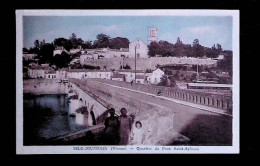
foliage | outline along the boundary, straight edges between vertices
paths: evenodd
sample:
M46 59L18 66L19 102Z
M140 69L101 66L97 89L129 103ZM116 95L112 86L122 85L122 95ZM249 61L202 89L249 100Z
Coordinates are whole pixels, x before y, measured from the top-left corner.
M68 67L68 65L71 60L70 55L65 52L60 53L62 54L58 54L54 56L52 64L53 62L54 66L55 64L57 68L61 68Z
M128 39L127 38L117 37L116 38L110 39L109 44L109 48L114 49L127 48L129 47L129 43L130 43Z
M105 48L109 47L110 36L108 36L104 34L100 33L102 34L98 34L96 38L98 39L96 40L95 40L93 44L93 48Z
M233 67L232 58L232 54L226 54L228 55L224 56L224 59L219 61L218 60L217 66L218 68L229 72L229 75L232 75L232 65Z
M152 42L148 46L149 51L148 54L151 57L155 57L156 55L160 55L163 57L171 56L172 57L185 57L183 56L190 57L201 57L206 56L210 58L215 58L221 53L222 49L220 44L215 45L215 43L212 48L208 48L201 45L200 44L198 39L195 39L192 45L188 44L183 44L179 37L178 36L176 43L174 44L170 43L166 41Z

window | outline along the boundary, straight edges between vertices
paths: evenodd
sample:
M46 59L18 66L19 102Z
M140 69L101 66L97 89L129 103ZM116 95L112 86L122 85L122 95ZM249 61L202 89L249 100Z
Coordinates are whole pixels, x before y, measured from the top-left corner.
M101 77L101 74L98 75Z
M56 75L54 75L54 78L56 78Z
M48 78L50 78L50 75L48 75Z

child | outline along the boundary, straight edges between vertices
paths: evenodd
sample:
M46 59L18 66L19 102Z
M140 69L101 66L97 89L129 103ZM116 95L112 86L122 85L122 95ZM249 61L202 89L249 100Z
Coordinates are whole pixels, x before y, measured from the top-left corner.
M144 135L142 127L142 123L140 121L136 121L135 126L135 128L133 129L131 141L132 143L130 144L137 145L142 145L144 140Z

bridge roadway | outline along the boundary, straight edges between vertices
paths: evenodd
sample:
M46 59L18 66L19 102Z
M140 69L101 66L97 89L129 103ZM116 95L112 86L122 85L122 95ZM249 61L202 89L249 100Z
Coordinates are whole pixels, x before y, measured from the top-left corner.
M84 88L93 93L98 95L100 98L104 97L103 99L109 102L114 102L115 99L130 99L134 104L140 106L135 108L140 110L142 113L149 112L149 109L154 109L166 111L170 113L174 114L173 126L175 131L189 138L191 145L232 145L232 115L214 111L213 107L211 111L209 108L191 106L190 107L188 103L184 104L175 100L171 100L161 96L157 96L145 93L141 93L137 91L112 85L96 80L86 79L88 80L73 80L76 81ZM110 97L105 97L101 94L106 94ZM130 113L135 111L129 110ZM155 124L159 126L161 124Z

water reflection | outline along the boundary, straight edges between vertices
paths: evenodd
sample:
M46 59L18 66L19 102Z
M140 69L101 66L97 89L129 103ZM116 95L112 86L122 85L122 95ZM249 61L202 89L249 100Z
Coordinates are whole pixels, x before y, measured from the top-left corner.
M70 117L68 114L69 110L68 97L67 95L42 95L40 96L24 95L24 145L38 145L43 144L47 140L58 136L63 135L86 128L86 126L81 126L77 125L75 121L75 117Z

